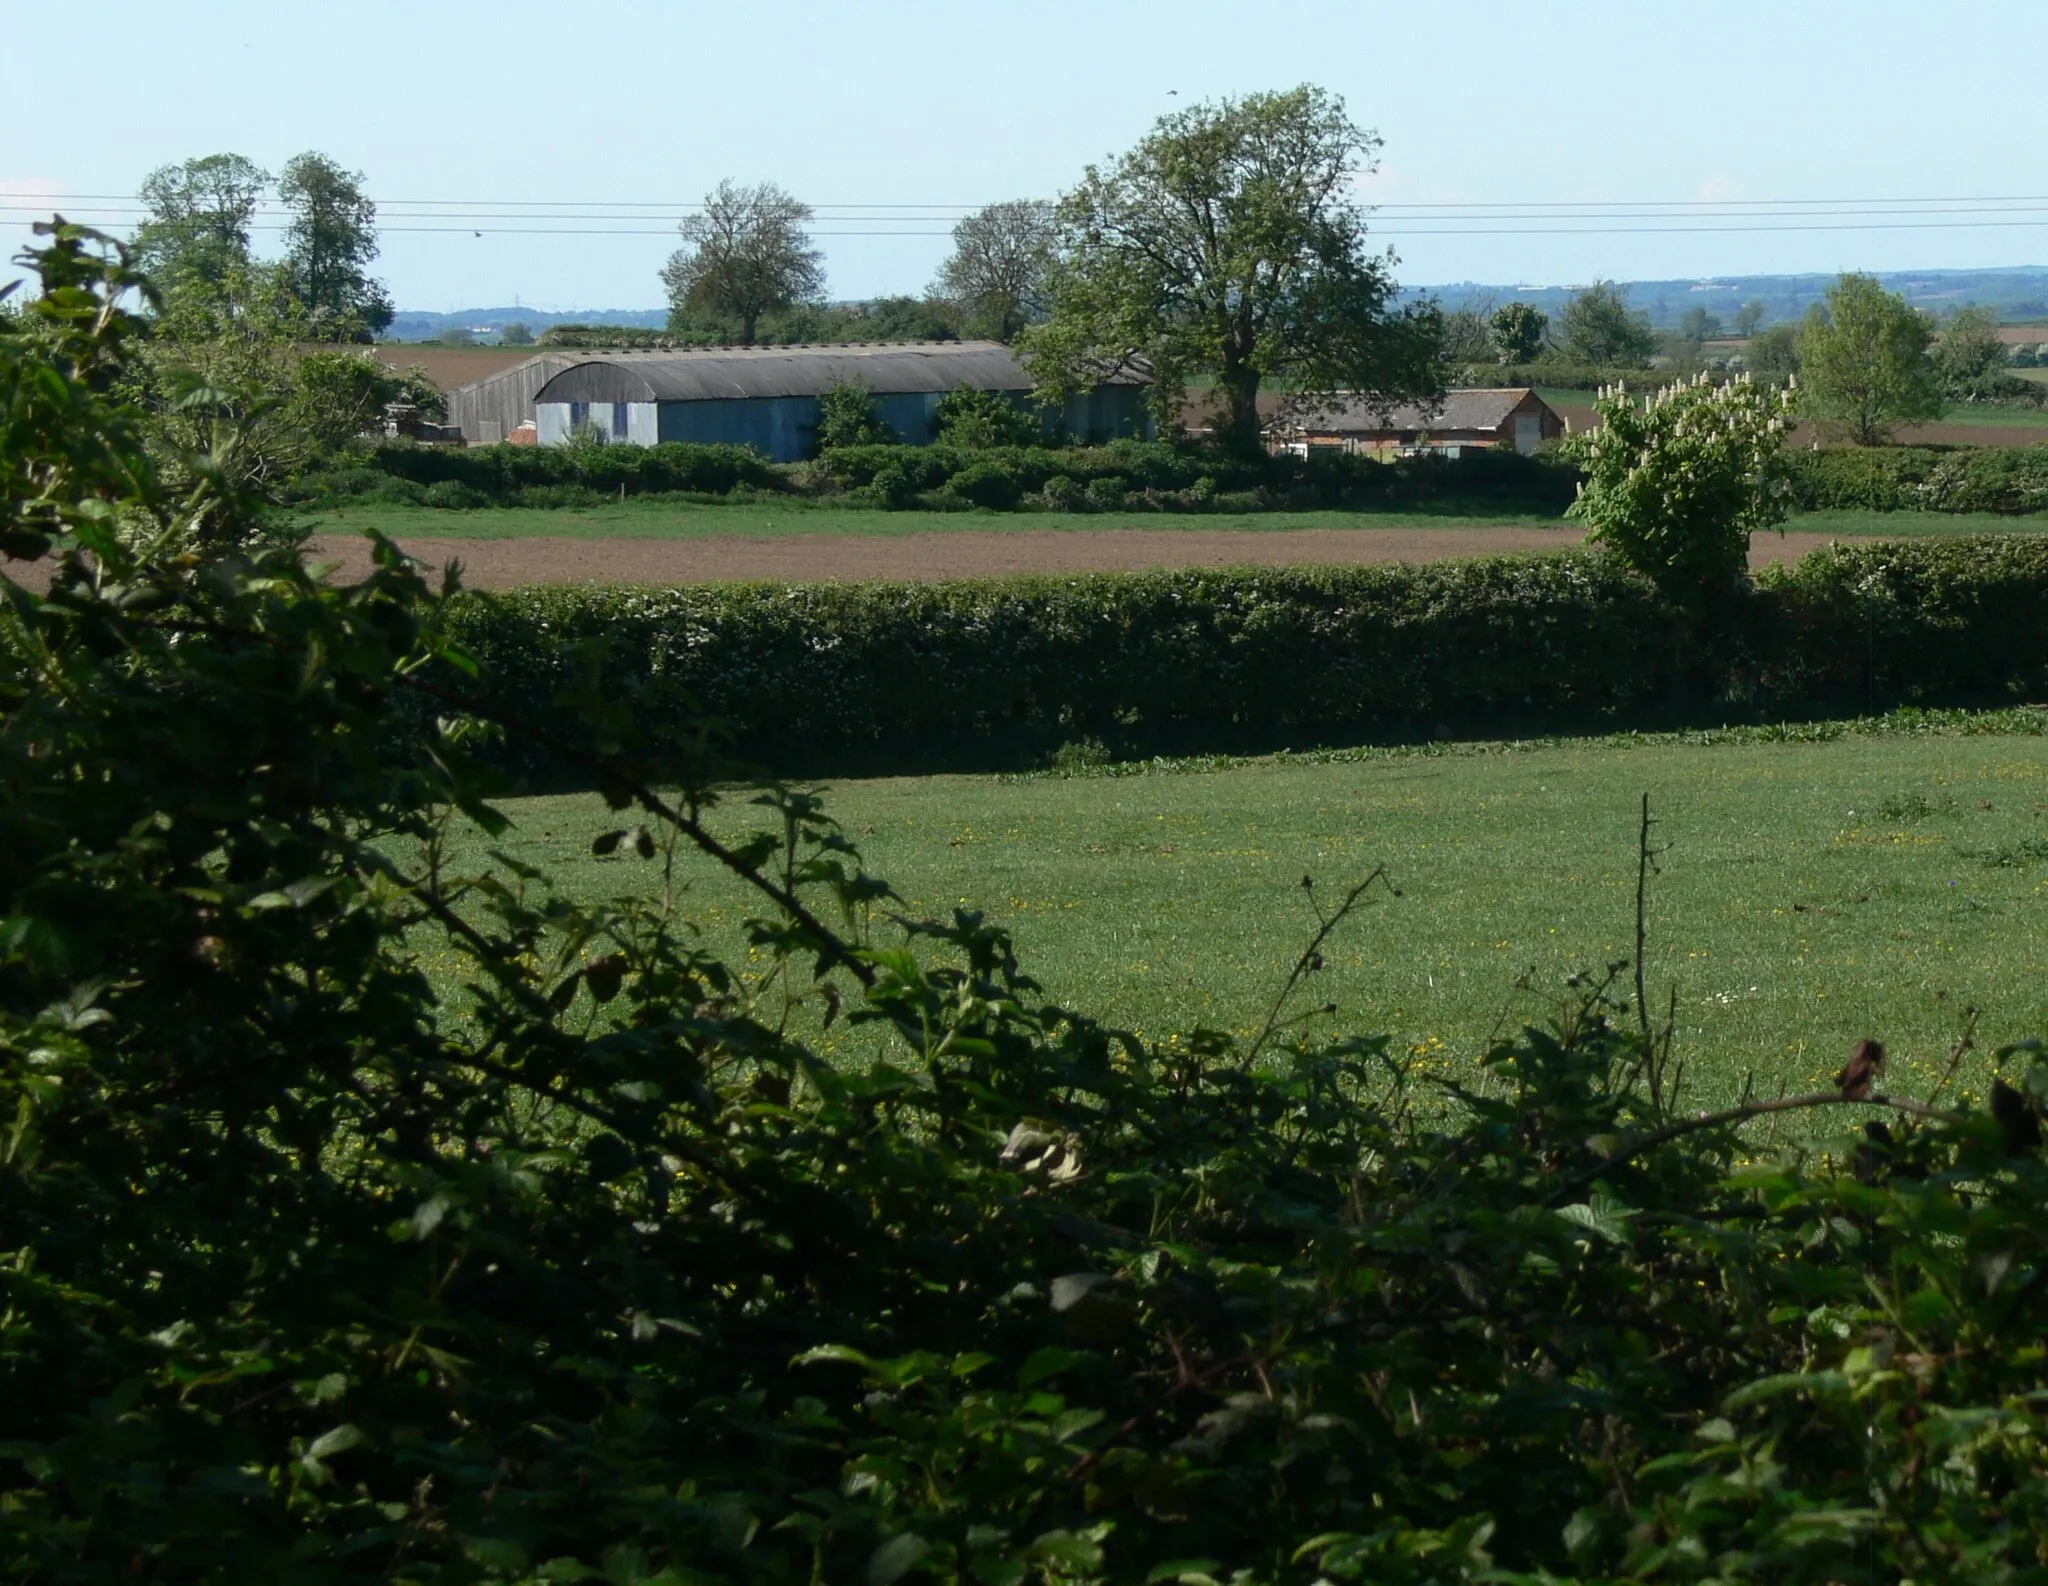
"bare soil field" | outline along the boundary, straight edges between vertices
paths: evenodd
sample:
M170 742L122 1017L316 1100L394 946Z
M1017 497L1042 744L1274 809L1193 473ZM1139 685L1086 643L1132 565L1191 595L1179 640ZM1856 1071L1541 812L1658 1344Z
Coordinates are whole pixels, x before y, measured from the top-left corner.
M431 380L445 392L522 363L544 349L533 347L434 347L385 342L375 347L379 359L396 371L416 365L423 366Z
M1505 526L1498 528L1161 533L1138 530L910 534L885 538L817 535L783 540L738 536L679 541L532 537L508 540L410 538L404 543L408 553L430 567L458 561L468 587L502 590L532 584L586 582L660 585L710 581L938 580L997 575L1238 565L1344 565L1425 562L1450 558L1556 550L1578 543L1579 529ZM367 547L361 540L313 540L308 560L335 566L334 576L346 580L368 571ZM1760 537L1752 552L1752 566L1795 560L1836 536L1795 533Z

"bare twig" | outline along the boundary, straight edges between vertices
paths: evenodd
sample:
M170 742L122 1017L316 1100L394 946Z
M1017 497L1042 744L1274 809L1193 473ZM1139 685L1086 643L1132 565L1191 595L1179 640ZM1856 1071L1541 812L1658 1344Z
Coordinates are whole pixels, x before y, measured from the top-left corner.
M1941 1093L1955 1075L1965 1057L1975 1046L1974 1038L1979 1017L1979 1009L1968 1006L1965 1010L1963 1027L1952 1049L1949 1062L1941 1078L1928 1097L1930 1102Z
M645 811L670 825L698 848L772 901L815 939L825 960L845 968L866 988L875 985L875 972L846 941L817 918L789 886L776 881L742 859L705 829L693 810L687 814L668 802L647 782L616 761L581 748L542 725L532 721L511 722L482 701L438 687L414 675L403 679L404 685L435 700L506 727L515 727L534 741L613 780Z
M1319 928L1296 961L1277 997L1262 1028L1245 1055L1243 1062L1248 1068L1279 1028L1284 1008L1302 981L1322 967L1321 948L1338 926L1356 909L1373 886L1380 885L1394 891L1384 866L1380 866L1350 889L1338 907L1321 920ZM1304 876L1303 886L1313 900L1313 881Z
M1634 973L1636 1002L1646 1067L1650 1064L1653 1038L1648 1010L1646 984L1646 906L1647 880L1654 863L1650 845L1651 820L1649 795L1646 790L1641 796L1637 885L1635 897L1635 940ZM1650 1072L1653 1105L1661 1108L1657 1079L1653 1067Z

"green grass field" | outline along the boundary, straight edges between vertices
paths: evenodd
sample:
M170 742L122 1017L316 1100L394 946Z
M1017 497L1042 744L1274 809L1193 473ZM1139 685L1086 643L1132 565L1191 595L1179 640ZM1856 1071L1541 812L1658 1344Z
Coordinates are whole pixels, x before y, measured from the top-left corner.
M810 535L895 536L921 533L1136 530L1168 534L1193 530L1212 532L1280 532L1302 530L1468 529L1507 526L1555 527L1559 518L1500 512L1413 509L1379 512L1315 511L1229 514L914 512L759 503L698 507L629 501L599 508L449 510L406 506L357 507L306 515L301 520L323 535L354 534L370 527L401 541L412 538L511 539L525 537L699 539L717 536L774 537ZM1794 516L1785 526L1788 531L1825 533L1847 537L2038 531L2048 528L2048 516L1843 511Z
M2048 410L2027 405L1951 403L1937 422L1944 424L1968 427L2009 428L2035 428L2048 430Z
M2048 514L2010 515L1990 513L1883 512L1859 508L1794 514L1783 525L1784 532L1827 535L1845 538L1887 538L2012 533L2037 533L2048 531ZM1759 536L1759 542L1768 546L1770 535Z
M1677 990L1679 1031L1703 1104L1732 1095L1750 1072L1760 1092L1807 1088L1833 1071L1858 1036L1875 1033L1893 1047L1902 1088L1925 1087L1941 1066L1968 1004L1982 1007L1984 1046L2048 1031L2048 739L1939 733L1812 742L1619 742L1370 753L1350 763L1261 762L1215 771L1024 779L953 777L852 782L830 788L826 804L917 914L971 905L1014 928L1023 963L1053 998L1156 1035L1197 1025L1252 1030L1316 922L1298 882L1312 873L1324 898L1383 864L1403 895L1379 898L1335 940L1311 1000L1337 1002L1343 1027L1384 1033L1453 1067L1466 1061L1501 1019L1542 1020L1572 973L1626 956L1632 939L1638 797L1649 792L1663 853L1649 903L1651 986ZM594 797L514 799L507 847L588 898L653 884L659 871L642 861L591 858L590 837L614 822ZM685 908L723 948L744 957L737 926L750 909L724 875L700 874ZM857 1055L867 1038L832 1032L843 1055ZM744 805L722 815L737 830Z

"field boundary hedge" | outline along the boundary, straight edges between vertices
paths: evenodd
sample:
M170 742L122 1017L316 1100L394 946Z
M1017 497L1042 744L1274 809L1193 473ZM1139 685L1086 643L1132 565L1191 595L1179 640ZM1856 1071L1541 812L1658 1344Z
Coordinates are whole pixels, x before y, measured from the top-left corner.
M900 510L1243 511L1313 507L1424 506L1447 501L1482 504L1517 513L1559 514L1572 502L1579 475L1556 459L1487 451L1454 458L1425 455L1382 464L1362 457L1244 457L1166 443L1121 441L1092 448L870 445L834 449L810 464L776 465L746 446L696 445L443 448L397 443L367 449L291 483L287 504L319 507L366 501L443 507L592 505L624 496L677 495L747 499L765 494L796 494Z
M369 501L459 509L488 506L573 507L632 497L671 496L730 501L794 495L897 510L1229 512L1458 506L1520 514L1560 515L1570 506L1582 474L1550 451L1529 457L1506 450L1470 451L1457 458L1426 454L1383 462L1360 456L1244 457L1162 443L1119 441L1092 448L863 445L836 449L808 464L777 465L745 446L708 445L441 448L400 443L381 445L297 480L286 490L286 504L319 507ZM2048 511L2048 444L2023 447L1844 447L1793 453L1793 508L1802 511L1838 509L2020 515Z
M1502 728L1604 729L1654 718L1717 722L1815 710L1949 704L2007 704L2048 698L2048 537L1977 536L1947 540L1835 544L1734 600L1705 632L1612 558L1584 552L1396 566L1211 569L910 584L704 585L671 588L559 586L463 597L450 617L457 637L485 665L489 696L518 719L572 721L558 699L589 687L630 708L654 739L685 734L700 708L730 725L741 757L787 775L1002 769L1041 763L1063 744L1097 740L1115 754L1235 752ZM556 769L529 756L508 768L534 777Z
M1799 510L1856 509L1883 511L1913 510L1955 513L1975 512L2020 515L2048 510L2048 443L2023 447L1843 447L1795 453L1794 504Z

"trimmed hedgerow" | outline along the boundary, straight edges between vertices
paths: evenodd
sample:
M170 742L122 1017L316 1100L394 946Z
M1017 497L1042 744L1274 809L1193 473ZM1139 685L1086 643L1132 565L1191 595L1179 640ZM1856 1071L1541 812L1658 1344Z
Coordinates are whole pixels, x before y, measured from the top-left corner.
M561 585L470 597L453 615L462 641L482 660L496 697L522 713L543 712L594 663L608 695L632 698L642 723L672 712L680 727L694 702L734 726L743 756L796 769L1024 762L1087 734L1121 745L1221 747L1376 728L1426 729L1447 717L1599 715L1654 697L1669 678L1669 653L1651 588L1606 559L1563 557L1453 562L1424 567L1309 567L1021 577L927 584L703 585L661 589Z
M464 505L558 505L564 490L589 491L592 499L630 495L689 493L726 496L737 489L774 491L786 488L786 479L762 456L747 446L670 443L648 447L627 445L543 447L505 445L459 448L386 443L353 457L343 467L301 477L288 493L294 501L311 504L338 498L422 499L417 492L444 485L461 486Z
M1725 715L1818 705L2037 699L2048 685L2048 628L2036 616L2048 594L2048 540L1986 537L1937 542L1866 542L1819 553L1720 612L1709 636L1614 560L1584 553L1404 566L1213 569L915 584L705 585L671 588L560 586L467 597L452 618L503 706L530 720L554 713L556 697L590 682L634 708L643 724L683 731L699 706L732 726L742 756L787 772L1029 764L1062 743L1096 736L1124 753L1239 749L1535 723L1588 727L1676 707Z
M1455 503L1529 514L1559 514L1572 502L1581 474L1554 455L1478 449L1455 458L1426 455L1381 462L1359 456L1243 457L1209 450L1127 440L1091 448L872 445L834 449L815 463L790 469L741 446L666 443L657 446L440 448L399 443L380 446L294 481L285 494L295 506L373 500L397 504L563 506L627 496L682 494L719 497L767 492L836 495L895 509L1252 511L1297 508L1401 508ZM1794 509L2019 513L2048 512L2048 445L2021 448L1843 448L1796 453L1792 469ZM436 485L460 486L429 499Z

